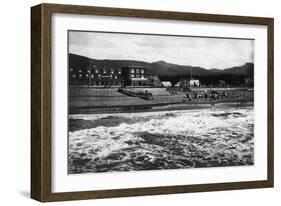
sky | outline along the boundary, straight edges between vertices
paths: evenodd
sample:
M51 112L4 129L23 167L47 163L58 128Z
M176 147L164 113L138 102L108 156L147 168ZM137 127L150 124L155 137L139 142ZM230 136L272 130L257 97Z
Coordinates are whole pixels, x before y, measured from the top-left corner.
M138 34L116 33L94 32L69 31L69 53L80 55L95 59L137 60L140 61L153 62L162 60L170 63L182 65L197 66L207 69L223 69L235 66L240 66L248 62L254 63L254 40L242 39L210 38L200 37L157 35L146 35Z

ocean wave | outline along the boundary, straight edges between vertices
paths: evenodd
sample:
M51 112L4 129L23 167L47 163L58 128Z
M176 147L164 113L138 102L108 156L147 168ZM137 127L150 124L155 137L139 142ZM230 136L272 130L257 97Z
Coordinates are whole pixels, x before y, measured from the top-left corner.
M115 120L115 124L110 125L106 124L102 124L86 129L79 129L69 133L69 157L70 173L98 172L121 171L139 170L205 167L248 165L254 164L254 119L253 108L240 108L192 110L168 111L157 112L108 114L88 115L74 115L70 118L93 122Z

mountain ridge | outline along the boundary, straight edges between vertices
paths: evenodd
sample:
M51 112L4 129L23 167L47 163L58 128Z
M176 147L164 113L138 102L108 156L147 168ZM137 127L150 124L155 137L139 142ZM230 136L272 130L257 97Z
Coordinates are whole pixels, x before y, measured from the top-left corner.
M233 66L233 67L220 70L215 68L211 69L206 69L198 66L180 65L167 62L163 60L159 60L154 62L149 62L133 60L118 60L102 59L104 60L93 59L80 55L73 54L69 54L69 67L74 69L78 68L82 70L94 65L98 67L118 67L118 68L126 66L142 66L147 68L147 73L151 75L166 76L181 76L183 75L190 76L192 71L192 76L215 76L223 74L238 75L242 75L248 78L253 79L254 68L254 64L250 63L246 63L240 66Z

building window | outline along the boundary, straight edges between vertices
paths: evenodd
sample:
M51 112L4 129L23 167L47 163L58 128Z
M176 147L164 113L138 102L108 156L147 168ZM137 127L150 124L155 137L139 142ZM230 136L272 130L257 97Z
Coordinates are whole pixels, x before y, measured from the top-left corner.
M118 72L118 74L121 74L121 69L119 67Z
M76 75L74 74L72 76L74 80L76 77Z
M91 78L94 78L94 75L91 75Z
M136 73L140 73L140 69L136 69Z
M115 73L114 72L114 69L112 67L111 69L111 74Z
M131 69L131 73L134 73L135 72L134 69Z
M134 78L136 76L133 74L131 74L131 78Z
M144 75L142 73L141 78L144 78Z
M95 69L95 73L98 73L98 69Z
M115 79L117 79L117 76L115 76Z
M144 74L144 69L141 69L141 73Z
M77 71L80 73L83 71L81 70Z

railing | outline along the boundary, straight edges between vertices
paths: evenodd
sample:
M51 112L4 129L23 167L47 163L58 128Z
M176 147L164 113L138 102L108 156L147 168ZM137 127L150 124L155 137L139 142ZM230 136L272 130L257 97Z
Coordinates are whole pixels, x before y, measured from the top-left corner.
M119 87L118 92L119 92L124 94L128 96L136 97L141 98L147 100L153 99L153 96L151 92L139 90L140 91L133 90L133 91L131 90L120 88Z

